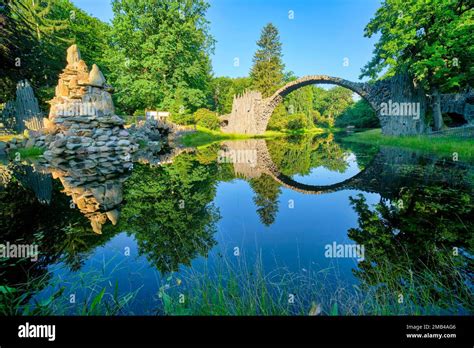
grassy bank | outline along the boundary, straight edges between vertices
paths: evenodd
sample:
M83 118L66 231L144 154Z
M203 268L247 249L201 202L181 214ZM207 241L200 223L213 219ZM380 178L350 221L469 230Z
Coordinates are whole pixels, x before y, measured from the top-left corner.
M233 134L224 133L219 131L212 130L202 127L197 126L197 131L183 135L180 139L181 144L185 146L193 147L197 147L210 144L216 142L227 140L239 140L250 139L269 138L278 137L296 134L317 133L322 133L325 131L322 129L316 128L309 130L301 129L303 130L281 132L277 131L267 131L262 135Z
M252 137L246 135L232 134L228 134L203 128L201 127L197 127L197 130L194 132L186 134L180 138L180 141L183 145L191 147L196 147L208 144L215 142L226 140L230 140L247 139Z
M439 250L439 262L436 271L422 264L420 268L410 273L411 268L385 261L380 263L373 273L377 286L368 286L343 283L335 274L337 263L326 269L306 269L296 272L289 271L286 267L272 267L271 271L265 270L260 256L253 264L220 258L214 267L198 271L191 269L181 274L173 274L161 278L156 296L157 306L148 314L163 315L320 315L430 315L472 313L471 290L461 272L462 261L451 255L452 249ZM103 274L101 269L77 277L66 289L63 281L53 285L49 296L33 300L28 300L38 286L38 280L34 280L21 287L0 286L0 315L126 315L132 313L134 301L140 301L141 287L124 293L119 292L119 285L112 274ZM65 293L77 293L85 286L84 280L88 287L77 304L71 304ZM47 275L43 275L39 281L43 287L50 285ZM444 275L454 275L448 282L438 272ZM399 301L401 293L404 301Z
M163 303L163 314L174 315L329 315L419 315L469 312L473 310L470 301L471 291L459 276L449 284L441 281L439 275L428 267L424 267L410 274L407 268L387 262L382 262L375 270L378 286L350 285L334 277L334 270L337 265L324 269L291 272L285 267L277 267L268 272L264 268L260 257L255 264L235 263L222 258L216 270L202 273L191 272L182 278L182 282L171 279L169 286L161 287L159 295ZM442 270L448 274L460 274L459 261L452 257L449 250L444 250L440 255ZM179 301L180 295L186 299L183 303ZM399 301L399 294L403 294L403 301Z
M419 136L386 136L382 134L380 129L373 129L351 135L343 139L343 141L379 145L402 147L445 156L453 157L456 152L460 161L474 161L474 139L451 136L443 136L433 137L421 135Z
M30 147L28 148L20 148L14 151L9 152L9 155L10 159L15 160L32 159L40 157L44 152L45 150L42 148L34 147Z

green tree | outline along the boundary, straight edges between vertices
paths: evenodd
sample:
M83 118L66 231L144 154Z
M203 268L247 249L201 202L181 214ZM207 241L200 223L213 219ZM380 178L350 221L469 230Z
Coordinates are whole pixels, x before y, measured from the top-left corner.
M318 112L313 112L313 121L316 126L329 127L333 127L335 124L338 117L339 117L354 103L352 98L353 92L348 89L338 86L332 88L328 90L314 86L313 89L313 109Z
M0 9L2 19L6 24L0 28L0 59L2 63L2 72L0 76L0 101L5 101L14 97L16 83L22 79L30 80L43 107L47 108L45 102L53 96L58 75L66 63L66 50L69 44L75 43L79 46L84 59L90 64L95 63L99 64L104 72L108 71L102 58L107 47L107 39L108 25L78 9L68 0L45 0L41 1L27 0L8 1L4 7Z
M116 100L120 108L130 113L137 109L157 107L173 111L186 110L183 114L190 115L198 108L208 104L210 95L211 66L209 56L213 49L214 40L210 37L208 22L205 17L209 5L203 0L170 1L148 0L114 0L112 4L114 16L111 32L111 47L108 56L110 66L114 67L110 77L111 82L117 89Z
M366 76L374 79L385 72L385 76L392 76L397 73L406 71L414 77L416 83L420 85L433 96L433 118L435 130L442 129L443 123L440 106L440 92L458 91L474 81L474 70L473 66L474 48L471 41L474 34L474 13L471 2L462 0L451 0L441 1L435 0L417 1L385 0L365 28L365 36L370 37L376 34L381 34L375 46L374 54L371 60L362 70L361 77Z
M267 127L268 130L284 131L283 130L287 129L288 120L288 116L289 114L284 104L280 103L281 104L277 105L272 114L270 118Z
M96 18L89 15L84 11L76 7L68 0L59 1L55 11L57 17L67 21L68 25L65 31L65 35L71 40L78 45L80 50L82 59L89 65L95 64L99 65L102 72L107 76L113 68L108 66L105 59L108 48L109 40L110 25ZM61 60L64 61L65 52L61 52Z
M194 114L194 120L197 125L210 129L215 130L219 129L219 125L220 125L219 119L215 112L205 108L199 108Z
M262 30L260 39L257 43L258 48L253 59L253 66L250 73L253 88L261 92L263 97L268 97L280 87L283 82L284 76L283 70L284 66L282 60L282 47L279 36L278 30L272 23L268 23Z
M290 114L297 113L302 113L305 118L306 127L311 128L313 125L312 113L313 109L313 90L311 86L307 86L298 89L294 91L287 95L284 99L284 104L287 110Z
M57 75L62 67L62 59L56 55L63 48L65 49L70 42L64 34L67 27L67 21L59 19L55 15L57 8L57 0L40 1L28 0L20 0L7 2L2 9L2 16L5 20L5 25L1 28L2 36L0 43L2 59L6 64L1 67L6 66L6 75L0 75L4 98L13 98L16 84L21 79L29 79L35 87L51 84L57 79Z
M328 97L327 98L328 92L328 91L318 86L312 85L313 91L313 110L317 110L320 114L323 114L325 110L326 110L330 103L330 101Z
M222 77L218 77L213 79L211 83L212 89L212 99L213 109L220 115L228 114L232 111L232 107L233 99L235 95L240 94L251 87L251 82L250 78L246 77L236 78Z
M233 95L232 97L231 93L233 85L233 78L226 77L218 77L213 79L211 83L212 89L213 109L220 115L231 113Z
M278 198L281 192L280 185L270 176L266 174L262 174L259 178L255 178L250 180L250 185L254 191L255 195L253 199L255 204L257 207L257 212L260 217L261 222L267 226L269 226L274 223L276 216L278 212Z
M353 126L357 128L373 128L380 127L380 122L371 106L363 98L355 103L345 110L341 116L336 119L335 125L338 127L342 127Z
M298 114L293 114L289 115L288 120L286 127L289 130L298 130L307 129L309 125L308 123L307 116L303 113L296 113Z

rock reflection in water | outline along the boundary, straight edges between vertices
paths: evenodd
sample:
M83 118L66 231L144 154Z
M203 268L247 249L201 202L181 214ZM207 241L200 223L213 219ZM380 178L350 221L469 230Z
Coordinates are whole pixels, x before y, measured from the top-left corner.
M110 170L110 166L106 166L108 174L102 174L103 165L100 163L94 168L83 168L81 169L74 165L61 165L57 167L52 167L48 165L40 168L41 171L51 174L54 179L59 179L64 188L62 192L71 197L71 207L76 207L80 210L82 214L90 220L92 228L95 233L101 234L103 225L109 220L114 225L118 222L120 211L120 205L123 199L122 190L122 184L129 176L128 166L124 167L124 163L115 165L113 171Z

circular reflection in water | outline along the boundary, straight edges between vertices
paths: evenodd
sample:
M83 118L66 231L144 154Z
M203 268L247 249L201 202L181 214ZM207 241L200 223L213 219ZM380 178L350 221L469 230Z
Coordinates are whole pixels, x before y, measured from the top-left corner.
M341 159L345 162L346 166L343 170L338 170L321 166L314 167L310 168L310 172L306 174L295 174L290 177L297 182L302 184L320 186L336 184L356 176L362 170L358 164L356 155L354 153L348 152Z

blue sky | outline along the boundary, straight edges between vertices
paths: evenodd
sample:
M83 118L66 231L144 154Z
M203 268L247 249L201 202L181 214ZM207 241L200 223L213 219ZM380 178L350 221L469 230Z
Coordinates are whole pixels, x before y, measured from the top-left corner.
M271 22L279 28L283 51L283 59L287 70L291 70L298 76L317 74L323 74L345 78L353 81L358 80L361 68L370 60L376 38L367 39L363 35L364 27L373 16L380 3L380 0L209 0L211 5L207 17L210 22L211 33L216 40L215 52L211 59L215 76L226 76L235 77L248 75L252 62L253 54L257 48L256 43L265 24ZM75 5L103 21L111 21L113 14L109 0L71 0ZM238 57L239 66L234 65Z

